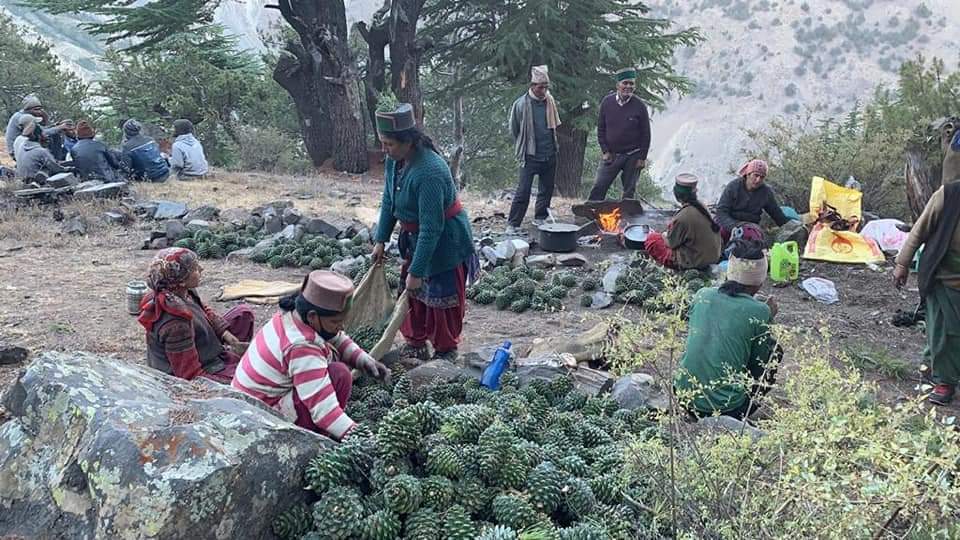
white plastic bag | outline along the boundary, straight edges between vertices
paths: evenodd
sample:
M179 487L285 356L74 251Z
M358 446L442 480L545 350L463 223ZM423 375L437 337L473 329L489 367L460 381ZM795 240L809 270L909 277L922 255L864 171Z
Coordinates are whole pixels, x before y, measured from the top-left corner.
M806 278L802 283L802 288L817 300L826 304L833 304L839 302L839 296L834 283L827 279L816 277Z

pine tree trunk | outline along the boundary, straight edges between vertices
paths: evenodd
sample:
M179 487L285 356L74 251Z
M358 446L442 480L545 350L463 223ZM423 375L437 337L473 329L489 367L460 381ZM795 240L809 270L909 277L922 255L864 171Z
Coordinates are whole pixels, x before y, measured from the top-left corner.
M455 147L451 162L451 173L454 181L461 190L466 186L462 173L462 164L464 155L465 147L464 125L463 118L463 99L462 94L458 94L454 99L453 108L454 115L453 122L453 128L454 132L453 136Z
M584 157L588 132L578 129L574 129L563 123L557 129L557 133L559 148L555 185L558 193L564 197L579 198L584 165Z
M347 32L344 2L340 0L320 0L302 1L280 0L276 7L300 38L298 46L288 45L287 50L294 54L287 60L296 64L286 67L287 74L298 83L291 85L312 91L316 102L310 103L309 96L301 95L298 105L305 141L320 147L324 137L329 137L329 152L335 169L353 173L365 172L369 168L365 137L365 124L358 75L347 45ZM317 150L315 159L311 153L314 163L328 152Z
M907 199L914 222L918 219L934 191L924 154L920 149L912 148L907 151L906 155L905 174Z
M295 104L300 128L306 151L314 166L321 166L332 156L332 139L330 130L323 128L329 121L325 97L316 86L314 78L309 72L309 60L304 60L305 53L299 43L288 43L285 49L289 54L281 55L273 73L274 80L289 93Z

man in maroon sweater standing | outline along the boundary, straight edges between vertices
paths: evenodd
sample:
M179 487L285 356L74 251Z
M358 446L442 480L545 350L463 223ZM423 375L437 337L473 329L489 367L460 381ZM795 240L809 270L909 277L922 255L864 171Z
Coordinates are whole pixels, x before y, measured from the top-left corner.
M596 181L589 196L589 200L596 201L604 200L611 184L620 174L623 186L623 199L631 199L635 197L636 184L641 170L645 167L650 143L650 122L646 105L634 95L637 72L633 67L619 70L616 74L617 83L615 92L609 94L601 101L597 131L599 144L602 152L602 159L597 171Z

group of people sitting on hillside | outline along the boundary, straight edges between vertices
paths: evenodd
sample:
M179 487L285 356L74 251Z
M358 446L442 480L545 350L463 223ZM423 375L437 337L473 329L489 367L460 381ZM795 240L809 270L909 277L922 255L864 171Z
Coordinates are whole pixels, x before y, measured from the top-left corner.
M122 143L119 149L113 149L97 138L97 132L91 121L66 119L53 124L39 98L29 94L22 100L21 109L11 114L4 134L8 156L15 161L14 176L26 183L44 184L47 178L58 173L73 172L83 180L100 180L106 182L129 180L153 182L164 182L172 175L181 180L203 178L208 172L208 164L201 144L193 134L193 123L185 118L173 122L174 138L169 156L163 153L155 140L143 133L143 126L135 119L128 119L121 125Z

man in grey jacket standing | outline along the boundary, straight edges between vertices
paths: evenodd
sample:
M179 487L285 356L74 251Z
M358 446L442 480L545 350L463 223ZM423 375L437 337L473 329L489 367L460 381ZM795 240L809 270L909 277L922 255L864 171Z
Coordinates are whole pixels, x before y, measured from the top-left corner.
M515 155L520 164L519 181L509 212L507 234L517 234L528 208L534 175L539 178L538 192L533 223L538 226L547 218L554 187L558 148L556 128L561 124L555 100L549 90L548 66L542 65L532 67L529 90L515 101L510 111L509 124L515 143Z

